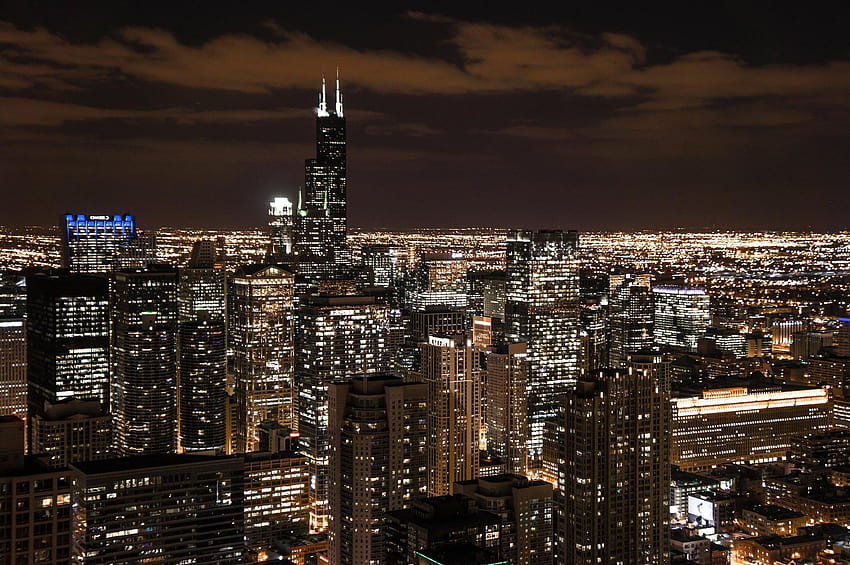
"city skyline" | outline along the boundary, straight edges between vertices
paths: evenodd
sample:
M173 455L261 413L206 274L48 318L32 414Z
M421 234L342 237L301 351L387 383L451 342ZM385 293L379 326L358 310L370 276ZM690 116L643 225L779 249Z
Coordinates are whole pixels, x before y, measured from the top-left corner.
M331 11L309 6L293 11L258 5L224 17L221 7L188 17L181 7L168 12L151 5L138 13L96 2L78 14L56 5L12 6L0 10L0 142L4 145L0 174L14 187L0 224L38 224L78 209L133 210L149 229L160 225L251 226L263 224L262 207L273 195L295 199L304 182L302 164L312 142L312 112L323 71L330 81L339 66L353 151L349 160L349 216L351 225L365 228L478 225L588 229L845 229L841 209L847 204L844 133L850 87L846 41L826 7L801 15L743 6L719 6L688 19L683 7L664 14L632 8L615 10L587 7L518 15L493 8L484 15L460 8L408 11L397 7L366 16L346 7Z

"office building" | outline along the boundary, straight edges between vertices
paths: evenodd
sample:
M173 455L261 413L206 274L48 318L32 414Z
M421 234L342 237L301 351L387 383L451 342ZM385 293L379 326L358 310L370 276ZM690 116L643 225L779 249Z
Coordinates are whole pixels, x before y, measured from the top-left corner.
M282 266L261 264L241 267L229 278L228 307L228 332L229 348L233 351L232 366L235 381L236 411L235 429L237 451L242 452L257 450L257 426L265 420L273 420L285 426L294 427L295 421L294 346L294 275Z
M293 251L294 231L294 215L292 202L287 197L276 197L269 203L268 218L269 233L271 244L269 252L271 261L285 261L290 257Z
M555 417L564 396L575 383L579 375L580 340L579 331L579 268L577 256L578 236L575 231L512 231L507 240L505 328L506 337L511 343L526 342L529 365L528 389L529 457L539 463L542 451L543 428L546 421Z
M90 565L129 565L147 561L170 564L197 563L240 564L244 562L243 461L240 457L166 454L162 455L148 455L73 464L72 504L83 519L73 530L73 561Z
M461 309L466 308L468 303L467 286L467 279L468 263L460 254L426 254L421 257L416 269L416 283L408 287L408 295L405 300L407 308L412 311L423 311L435 308L450 308Z
M64 565L70 561L73 518L72 514L70 473L67 468L53 469L32 457L24 457L24 422L17 415L0 416L0 563L7 565L29 564Z
M515 474L505 474L456 483L454 490L475 500L480 509L499 515L502 521L501 557L516 565L551 565L553 561L554 539L554 513L553 488L550 483L539 480L531 480L524 476Z
M27 414L27 349L25 320L20 318L0 318L0 416L14 414L26 420Z
M180 323L198 321L202 317L214 321L224 322L226 306L226 275L224 258L220 254L215 242L210 240L199 240L194 243L190 260L188 266L179 269L179 285L178 289L179 319Z
M654 303L654 314L653 335L655 344L663 348L670 348L677 351L690 352L696 352L699 340L704 337L711 321L708 294L701 288L668 285L652 287Z
M309 492L310 474L307 458L300 453L289 451L250 452L244 455L244 522L246 542L249 549L259 552L270 550L284 539L293 535L307 534L309 527Z
M396 246L380 244L362 246L361 255L363 264L366 269L370 286L390 287L395 285L403 270L403 263L402 250Z
M225 417L227 398L226 350L225 327L223 320L210 320L201 315L199 321L182 322L179 327L179 369L178 374L179 410L179 446L185 452L197 451L218 452L225 447Z
M346 377L386 372L389 367L389 350L387 345L389 326L389 306L377 303L374 296L356 296L326 297L310 297L306 304L299 309L296 335L297 359L296 379L299 384L298 397L298 428L304 453L309 457L311 466L311 525L314 530L323 531L327 528L328 478L328 387L331 382Z
M527 343L515 343L502 346L486 356L487 370L487 377L485 393L487 444L487 452L504 460L507 473L526 473L528 452L527 389L528 372Z
M0 318L24 318L26 314L26 276L22 273L11 271L0 271Z
M435 555L439 552L457 552L458 545L472 546L490 552L499 559L495 562L508 563L501 555L502 545L502 518L496 514L480 509L473 498L459 494L416 499L408 509L387 512L386 539L387 550L386 565L419 565L421 555Z
M154 265L146 269L129 269L112 273L110 283L111 397L116 452L123 456L173 452L176 448L177 396L177 271L171 267Z
M428 396L425 384L405 382L398 377L386 375L356 377L346 382L332 383L329 388L329 426L330 432L329 561L339 565L384 564L386 557L384 533L387 512L408 507L413 499L424 494L426 481L425 445L427 438L426 420Z
M829 390L824 388L811 388L773 385L762 387L733 387L705 390L698 396L672 398L673 431L672 462L687 471L700 471L727 463L765 463L783 460L795 437L804 430L813 433L827 432L831 424L832 403Z
M54 403L73 397L82 400L98 400L105 408L109 402L109 281L103 276L58 274L29 276L27 282L27 301L28 393L31 412L37 413L43 409L46 402Z
M112 417L106 411L106 407L97 400L81 400L74 398L67 398L56 403L46 402L42 409L33 414L30 421L31 433L30 453L45 457L47 462L51 467L58 468L80 461L94 461L114 457L112 438Z
M608 366L616 368L627 366L628 355L650 348L653 343L653 328L654 312L651 288L651 275L627 275L611 275L609 281L609 314L610 336Z
M338 77L336 83L336 103L332 110L328 108L325 81L323 76L316 119L316 157L305 160L305 184L303 192L299 192L296 221L296 235L294 246L298 261L300 275L309 280L344 278L351 263L350 252L346 242L347 230L347 193L346 125Z
M574 564L608 563L659 564L669 563L670 415L669 392L649 369L604 369L590 379L580 381L566 399L559 476L558 562Z
M72 273L105 273L122 268L143 267L148 263L156 261L155 244L152 237L137 232L134 217L129 215L81 215L66 214L63 235L63 266L68 267Z
M482 353L478 348L464 343L464 336L448 337L431 336L428 343L421 344L421 379L427 386L428 411L427 418L429 443L427 447L428 485L427 489L430 497L450 494L453 483L476 478L479 472L480 458L481 401L482 383Z
M601 296L583 296L580 302L580 315L582 348L581 367L582 374L588 374L607 365L608 359L609 335L607 300Z

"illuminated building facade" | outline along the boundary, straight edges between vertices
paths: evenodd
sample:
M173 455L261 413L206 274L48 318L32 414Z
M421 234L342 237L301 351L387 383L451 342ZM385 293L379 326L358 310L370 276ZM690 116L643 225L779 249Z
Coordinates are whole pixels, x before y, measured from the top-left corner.
M473 479L478 476L480 461L479 440L482 419L481 408L482 378L481 351L476 347L464 344L464 336L441 337L431 336L428 343L421 343L421 377L427 386L428 396L428 410L427 419L429 440L427 450L428 481L427 486L429 497L450 494L453 482Z
M343 377L366 375L387 372L389 365L389 353L387 345L389 326L389 306L377 303L374 296L344 296L340 297L311 297L305 305L299 309L296 335L297 361L296 379L298 383L298 428L304 453L309 457L311 466L311 527L319 532L327 528L328 481L328 387L330 383Z
M652 290L654 301L654 316L653 335L656 346L669 347L679 351L696 352L699 339L704 336L711 321L711 316L709 306L709 298L704 289L684 286L655 286Z
M778 387L760 390L737 387L703 391L701 396L672 399L673 426L672 463L687 471L700 471L727 463L760 463L783 460L795 437L803 430L813 433L826 432L831 424L832 403L829 390L822 388L802 388L782 390Z
M92 462L82 462L71 466L73 473L72 501L76 514L76 527L73 531L72 561L89 565L129 565L141 562L239 564L244 563L243 460L237 456L170 455L148 455Z
M426 422L428 396L426 384L405 382L401 378L388 375L358 376L346 382L332 383L329 388L330 471L329 524L329 561L338 565L382 564L386 562L385 530L386 512L408 508L414 498L424 495L426 480L425 446L428 436Z
M55 403L71 397L83 400L98 400L105 408L109 402L109 286L106 277L91 275L36 275L27 278L27 305L28 389L30 409L34 414L43 411L45 402Z
M609 281L609 320L610 328L609 361L608 366L616 368L627 366L628 355L651 347L653 342L653 324L654 314L650 275L627 275L611 275Z
M563 397L576 381L579 375L580 340L579 329L579 265L577 257L578 235L576 231L544 230L536 232L519 230L509 233L507 238L505 333L509 342L528 342L529 375L527 383L529 414L529 455L533 461L540 461L541 453L544 422L555 417Z
M526 472L528 451L527 390L528 369L527 346L524 342L501 346L487 356L487 377L485 393L487 444L488 452L504 460L507 472L522 474Z
M588 296L581 299L580 315L582 346L582 358L581 365L582 375L607 366L608 356L609 334L607 303L601 296Z
M216 243L210 240L199 240L194 243L191 258L187 267L179 269L179 288L178 292L179 312L180 323L197 321L202 318L217 321L224 322L226 306L226 281L225 262L219 254Z
M34 414L30 420L31 436L30 452L47 458L47 463L54 468L63 467L75 462L101 460L114 456L112 441L112 417L105 412L105 407L96 400L79 400L75 398L68 398L57 403L46 402L42 410Z
M468 301L467 290L467 279L468 263L458 254L423 255L417 266L416 283L411 289L411 294L408 298L408 306L410 310L423 311L433 307L452 308L466 308Z
M307 458L299 453L288 451L279 452L252 452L244 455L244 507L245 535L249 549L259 552L273 548L276 542L294 534L307 534L309 525L309 490L310 474Z
M397 247L392 245L380 244L362 246L361 253L362 261L364 266L367 270L370 284L374 286L385 287L394 286L401 275L402 265L401 259L402 251Z
M293 251L294 225L294 217L292 201L285 197L276 197L269 203L268 218L268 223L271 243L270 256L277 261L282 260L290 256Z
M558 562L568 564L625 563L636 564L669 564L670 428L670 410L669 391L650 369L602 369L594 378L580 381L566 399L559 474Z
M179 444L183 451L202 451L215 452L225 447L225 417L227 397L225 322L202 319L198 321L181 322L179 329L179 365L178 378L179 400Z
M265 420L273 420L285 426L294 427L295 418L294 349L294 275L282 266L261 264L241 267L229 280L228 305L228 333L229 347L233 352L232 364L235 381L236 408L236 451L243 452L256 450L258 440L257 427Z
M25 320L17 318L0 318L0 416L14 414L26 420L27 414L27 345Z
M172 267L152 266L147 269L129 269L113 273L110 280L111 402L116 450L118 454L125 456L173 452L176 448L177 396L177 272Z
M531 480L524 476L516 474L504 474L455 483L454 491L474 499L480 509L496 514L502 519L501 556L509 562L518 565L549 565L553 564L554 542L554 514L553 487L550 483L539 480Z
M300 274L310 280L340 278L351 264L350 252L346 241L347 231L347 203L346 184L347 170L346 147L346 124L343 111L342 95L337 77L336 86L336 102L333 110L328 109L325 81L323 76L316 119L316 157L305 160L305 186L297 207L295 249L298 258Z
M104 273L121 268L142 267L148 262L154 262L156 255L152 239L137 233L134 216L124 215L78 215L66 214L65 219L63 250L63 265L75 273Z
M72 529L71 485L69 469L52 469L35 459L24 456L24 422L17 415L0 416L0 563L7 565L29 564L64 565L70 562L71 546L70 533Z

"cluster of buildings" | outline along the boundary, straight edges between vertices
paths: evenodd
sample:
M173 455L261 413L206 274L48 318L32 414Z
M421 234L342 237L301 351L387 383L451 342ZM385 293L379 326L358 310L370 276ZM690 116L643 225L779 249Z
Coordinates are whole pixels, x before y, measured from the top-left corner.
M184 265L162 264L157 239L139 231L132 215L66 215L63 237L63 268L3 273L0 282L0 565L24 563L329 563L347 565L496 564L849 563L844 550L850 524L850 376L850 319L783 305L730 307L727 294L717 301L710 287L669 270L601 268L583 263L579 233L560 230L514 230L506 233L502 258L476 262L449 248L417 252L390 239L348 245L345 118L338 80L332 108L323 82L317 113L317 156L305 162L305 182L295 205L285 197L272 200L261 263L234 260L222 240L198 239Z

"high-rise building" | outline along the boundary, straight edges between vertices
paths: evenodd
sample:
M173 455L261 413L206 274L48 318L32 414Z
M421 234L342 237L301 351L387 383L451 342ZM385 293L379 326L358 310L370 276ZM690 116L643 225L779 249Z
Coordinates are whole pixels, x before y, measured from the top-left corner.
M662 347L669 347L679 351L696 352L699 340L704 337L711 321L708 295L703 288L667 285L653 287L654 307L654 316L653 335L655 344Z
M809 433L823 433L831 428L832 403L829 389L794 386L767 385L762 387L737 387L706 389L698 396L672 398L673 427L672 462L687 471L700 471L728 463L765 463L783 460L797 435L805 431Z
M606 366L608 361L609 332L607 310L607 301L602 296L583 296L581 300L580 317L582 336L582 357L581 368L582 374L586 374Z
M232 365L234 376L237 411L235 426L237 452L256 451L258 441L257 428L264 420L273 420L285 426L294 427L296 394L293 374L294 356L294 276L288 269L277 265L260 264L241 267L229 278L228 307L228 332L229 348L233 351Z
M134 217L127 215L78 215L66 214L65 219L65 228L63 232L63 265L75 273L109 272L117 269L135 267L144 267L148 262L156 261L155 244L151 236L144 236L137 232Z
M179 313L179 322L197 321L202 317L214 321L224 322L226 306L226 281L225 262L219 253L215 242L210 240L198 240L193 246L192 254L188 266L179 269L179 287L178 291Z
M244 562L243 461L241 457L167 454L163 455L149 455L74 464L72 503L76 513L85 517L73 530L73 562L89 565L129 565L146 561L171 564L194 563L240 564Z
M154 265L146 269L129 269L112 273L110 283L111 397L116 452L124 456L173 452L176 448L177 394L177 329L178 319L177 296L177 271L169 266Z
M30 421L31 431L30 453L45 457L48 464L54 468L64 467L74 462L103 460L114 456L112 440L112 417L106 411L106 407L96 400L79 400L75 398L67 398L56 403L46 402L43 409L33 414Z
M534 462L539 461L542 450L542 435L545 421L555 417L564 395L569 391L579 376L580 345L579 302L579 266L577 256L578 236L576 231L542 230L537 232L515 231L508 235L507 248L507 293L505 311L505 334L510 342L528 342L529 377L527 383L529 414L529 455Z
M0 271L0 318L24 318L26 315L26 276L22 273L11 271Z
M182 322L179 327L179 368L178 375L179 413L179 444L183 451L200 451L217 452L225 447L225 416L227 399L226 348L224 321L202 320Z
M521 474L526 472L528 451L527 390L528 369L527 346L524 342L503 345L487 355L487 379L485 392L487 447L489 453L498 457L504 461L507 472Z
M654 313L651 288L651 275L611 275L609 293L609 315L610 337L608 366L617 368L626 366L629 354L638 352L651 347L653 343L653 321Z
M67 468L55 469L48 467L36 458L24 456L24 422L17 415L0 416L0 562L4 565L30 564L63 565L70 562L72 525L74 521L72 517L70 472Z
M401 251L397 246L380 244L362 246L361 250L362 262L367 271L370 284L374 286L387 287L394 286L401 273Z
M30 411L35 414L43 410L46 402L55 403L73 397L82 400L98 400L105 408L109 401L109 286L106 277L91 275L36 275L27 278L27 308L28 388Z
M465 308L468 302L467 289L467 279L468 263L460 254L430 254L422 256L416 270L416 282L409 287L405 301L409 309L415 311L422 311L433 308Z
M650 369L607 369L579 382L566 399L559 480L558 563L569 564L627 563L632 564L669 564L670 416L669 391Z
M550 483L539 480L531 480L524 476L515 474L504 474L455 483L454 490L475 500L480 509L499 515L502 520L501 556L510 563L517 565L549 565L553 564L554 542L554 513L553 488Z
M309 492L310 474L307 458L299 453L290 451L270 452L252 452L244 455L244 487L245 531L246 542L250 550L258 552L268 551L284 538L291 535L306 534L309 528Z
M300 274L309 280L341 278L351 263L350 252L346 242L347 230L347 206L346 183L347 171L346 148L346 124L343 112L342 94L340 90L338 76L336 83L336 102L333 110L329 110L324 76L317 109L316 132L316 157L305 160L305 185L297 206L295 249L298 259Z
M276 197L269 203L268 222L271 244L269 252L271 258L275 261L284 261L293 253L294 226L294 216L292 203L287 197Z
M360 376L345 382L331 383L329 390L330 467L329 528L329 562L340 565L361 565L386 563L385 531L386 512L408 507L414 498L424 494L426 473L425 446L427 438L426 419L428 397L425 384L404 382L401 378L387 375Z
M0 416L7 415L16 415L23 419L27 418L27 349L25 320L18 318L0 318Z
M486 563L494 565L498 563L507 564L509 560L501 558L502 518L498 515L479 508L475 499L461 494L416 499L410 508L388 512L386 532L387 555L386 560L387 565L418 565L422 563L449 563L447 559L442 558L445 552L461 557L455 563L473 564ZM458 549L459 545L482 549L499 558L484 561L472 560ZM435 555L433 560L426 555ZM437 553L444 553L438 559Z
M304 453L308 456L311 466L311 528L320 532L327 528L328 478L328 387L330 383L343 377L385 373L389 367L389 351L387 345L389 326L389 306L377 303L374 296L323 297L312 297L299 309L296 335L297 359L296 380L298 384L298 429Z
M428 343L421 343L421 377L427 386L428 396L428 412L427 416L429 441L427 447L428 479L428 496L439 496L451 493L453 482L477 478L479 472L480 460L479 442L481 425L482 353L478 348L464 343L464 336L447 337L430 336Z

